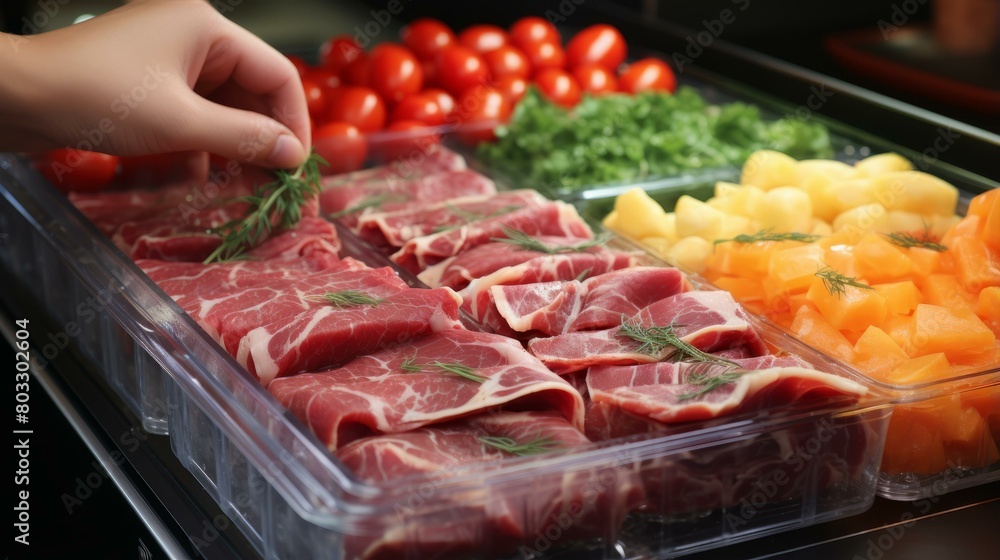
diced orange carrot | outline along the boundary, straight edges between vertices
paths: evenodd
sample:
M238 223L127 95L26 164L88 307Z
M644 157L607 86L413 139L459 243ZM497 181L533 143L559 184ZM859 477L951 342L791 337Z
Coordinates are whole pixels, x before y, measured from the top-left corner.
M976 307L976 313L983 321L994 333L1000 339L1000 287L988 287L981 291L979 295Z
M914 414L912 405L896 407L887 430L886 442L881 466L881 470L889 474L913 473L930 475L942 472L948 468L946 455L940 435L926 417L920 414Z
M1000 211L1000 189L991 189L972 198L969 205L966 215L977 215L984 219L992 213Z
M953 275L941 273L915 279L922 294L925 303L948 308L963 308L972 309L976 302L976 296L964 288L957 277Z
M961 394L961 398L962 406L967 406L975 407L985 419L992 416L1000 416L1000 386L994 385L968 391ZM1000 433L995 434L1000 436Z
M736 277L732 276L724 276L709 280L718 287L731 293L736 300L742 303L757 301L763 301L764 297L764 293L763 286L760 280Z
M964 288L974 294L989 286L1000 286L1000 258L995 258L990 249L984 241L970 237L958 237L953 240L949 250L953 257L958 275Z
M747 277L763 278L767 274L768 266L774 246L774 242L761 242L745 244L731 242L719 244L715 246L712 253L706 263L706 267L728 275Z
M763 314L771 320L785 327L790 326L799 308L805 305L811 305L806 298L805 294L790 294L786 292L781 292L776 294L768 293L764 306Z
M774 251L769 265L767 286L784 292L793 293L805 292L809 288L817 270L823 268L825 253L822 248L814 244L809 244Z
M903 314L908 314L913 311L920 302L921 298L920 292L913 281L907 280L908 281L880 284L875 284L872 286L876 292L885 298L887 309L889 313Z
M906 251L894 245L879 235L869 234L863 238L854 246L853 253L857 261L857 271L858 275L871 283L880 283L891 282L904 277L911 273L913 265Z
M854 277L858 276L856 259L853 252L853 246L847 245L836 245L825 250L825 264L847 276Z
M991 350L995 347L996 337L992 332L970 309L962 308L950 309L930 304L919 304L914 312L910 333L910 341L913 347L913 356L919 356L941 352L945 353L951 363L977 358L987 349Z
M994 189L973 199L973 203L978 199L982 199L982 201L987 208L981 216L984 221L982 229L980 233L980 239L993 248L1000 250L1000 189Z
M911 322L911 317L908 315L888 313L885 320L880 327L902 348L909 354L909 334Z
M1000 459L996 445L982 416L975 407L969 407L962 410L959 414L948 417L942 417L941 431L942 441L950 467L978 468L990 465Z
M944 353L936 353L906 360L887 375L887 382L898 385L913 385L927 383L952 377L952 369Z
M924 277L932 274L936 272L940 269L941 254L937 251L922 247L912 247L907 250L913 266L913 274L918 277Z
M962 237L976 237L980 229L981 218L977 215L967 215L954 225L941 239L942 244L950 248L956 239Z
M821 278L815 277L806 297L812 301L831 325L838 329L861 331L869 325L878 325L886 318L887 310L885 298L871 289L866 289L850 286L844 286L843 293L838 292L832 293L824 284Z
M854 358L853 363L859 370L877 380L889 383L896 383L887 375L911 358L882 329L870 325L857 340L854 346Z
M847 362L853 361L853 348L846 338L835 328L816 310L809 306L802 306L798 310L789 330L805 343L837 359Z

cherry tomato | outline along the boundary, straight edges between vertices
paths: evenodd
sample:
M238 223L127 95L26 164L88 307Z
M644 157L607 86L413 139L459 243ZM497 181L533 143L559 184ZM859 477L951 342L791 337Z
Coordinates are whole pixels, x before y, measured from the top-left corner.
M309 68L303 77L311 79L326 89L334 89L344 85L344 81L340 76L326 68L320 67L315 67L313 68Z
M339 89L335 95L330 97L327 115L327 121L342 121L354 125L363 133L374 132L382 129L385 125L387 110L384 102L373 89L361 86L352 86Z
M308 71L309 67L303 58L296 55L285 55L292 63L294 65L300 76L304 76Z
M488 78L488 67L481 57L471 49L458 45L451 45L441 49L436 56L436 62L438 73L438 82L449 92L455 95L460 95L466 90L478 84L485 84Z
M367 53L361 52L354 60L347 65L342 74L346 83L352 85L367 86L369 78L369 62Z
M651 58L647 58L631 63L619 78L621 91L633 94L643 91L662 91L673 92L676 88L676 77L670 67L663 61Z
M482 55L491 71L492 80L497 81L506 77L510 77L529 78L531 69L527 58L518 48L508 45L504 45L497 49Z
M365 138L357 127L347 122L337 121L339 122L331 122L317 128L313 134L313 146L317 154L328 162L329 166L321 166L321 173L326 174L337 174L357 170L363 165L367 155L367 147Z
M498 89L489 86L479 85L467 90L458 98L456 112L460 125L458 129L458 135L463 141L474 143L495 140L494 128L508 118L510 113L510 107L503 95Z
M509 76L498 81L495 87L504 97L511 108L515 107L525 94L527 89L528 83L525 79L516 77Z
M327 104L327 89L322 86L315 80L307 76L302 78L302 85L306 97L309 115L314 119L322 118L326 114Z
M610 71L602 66L594 65L584 65L576 68L571 72L579 84L582 92L589 93L597 95L616 92L618 89L618 81L615 75Z
M566 58L566 54L562 47L556 43L536 43L528 46L525 52L532 70L535 75L547 69L552 68L561 69L565 67Z
M407 96L417 93L423 88L423 73L421 65L417 58L407 49L395 44L380 44L371 51L369 58L369 65L368 86L375 90L390 106L397 103Z
M320 49L319 58L321 65L335 73L342 74L349 64L356 60L358 56L363 55L364 51L358 44L353 37L346 35L339 35L329 39L321 45Z
M536 76L535 82L538 87L547 98L554 103L569 108L574 106L581 100L581 90L575 78L564 70L558 69L547 69Z
M419 18L404 27L400 35L402 43L413 52L416 57L422 60L428 60L433 58L437 51L446 46L456 43L457 39L453 31L445 24L437 19L429 18Z
M561 44L561 38L559 33L555 26L544 18L533 16L528 16L518 20L509 28L509 43L523 50L528 50L530 45L542 43L550 43Z
M407 158L413 155L426 153L431 145L440 143L440 135L436 133L434 129L418 121L410 120L402 120L389 125L384 132L380 134L378 139L372 139L371 151L378 153L387 160Z
M48 151L43 157L36 161L36 166L43 175L61 192L92 192L99 191L106 187L115 176L119 163L119 157L101 153L65 148Z
M414 121L425 125L434 126L444 124L446 116L434 94L428 95L426 92L409 96L404 99L393 109L390 119L390 123L396 123L402 121Z
M458 43L480 54L484 54L490 52L499 48L507 43L507 36L505 31L501 28L494 25L483 24L470 26L458 34Z
M568 42L566 49L568 68L574 68L587 64L596 64L604 67L612 71L616 71L618 67L625 59L627 50L625 39L615 27L605 24L598 24L583 29Z
M426 89L420 94L433 98L441 109L443 115L446 121L453 114L456 107L455 99L448 93L440 89L435 89Z
M439 85L438 76L438 72L436 62L432 59L427 60L422 60L421 64L423 72L424 82L424 88L436 87Z

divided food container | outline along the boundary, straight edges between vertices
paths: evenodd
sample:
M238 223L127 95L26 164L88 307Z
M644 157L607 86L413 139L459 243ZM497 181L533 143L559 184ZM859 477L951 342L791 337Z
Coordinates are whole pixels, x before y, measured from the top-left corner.
M169 434L172 450L265 558L348 558L361 557L423 558L436 551L450 558L585 558L663 557L719 546L864 511L872 504L882 447L891 412L885 394L875 387L860 405L828 399L805 407L778 408L685 425L551 454L462 467L427 477L411 476L376 485L363 482L341 466L306 429L67 202L16 156L0 155L0 227L9 237L0 247L0 267L25 287L62 330L38 336L42 358L69 346L89 360L151 433ZM819 368L859 380L858 375L762 322L764 338L775 348L799 355ZM365 249L344 234L347 251Z

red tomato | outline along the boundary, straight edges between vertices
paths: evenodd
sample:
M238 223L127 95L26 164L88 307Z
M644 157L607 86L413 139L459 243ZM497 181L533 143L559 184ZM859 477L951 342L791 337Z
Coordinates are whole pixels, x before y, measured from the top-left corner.
M612 72L602 66L594 65L584 65L573 69L572 74L579 84L583 93L599 94L612 93L618 91L618 80Z
M424 79L424 88L435 87L438 85L437 67L435 62L432 58L428 60L422 60L421 63Z
M458 34L458 43L480 54L484 54L490 52L499 48L507 43L507 36L505 31L501 28L494 25L483 24L481 25L474 25L467 28Z
M437 19L429 18L418 18L402 29L400 37L403 44L412 51L417 58L424 60L432 59L438 50L456 42L456 37L453 31L445 24Z
M309 115L314 119L320 119L325 115L327 107L327 93L328 89L323 87L313 79L307 76L302 78L302 85L306 97Z
M530 45L542 43L550 43L561 44L561 38L559 33L555 26L544 18L533 16L529 16L520 19L513 24L509 30L509 43L523 50L528 50Z
M417 58L407 49L395 44L380 44L371 51L369 58L368 86L375 90L389 105L397 103L407 96L418 93L423 88L423 73L421 65Z
M328 102L327 121L342 121L354 125L363 133L374 132L382 129L385 125L387 110L385 104L375 91L369 88L360 86L342 87Z
M379 134L379 138L372 140L372 151L377 152L387 160L407 158L414 155L426 153L431 145L440 143L440 136L433 129L418 121L408 120L392 123L383 133Z
M564 70L558 69L547 69L536 76L535 82L538 87L547 98L554 103L569 108L574 106L581 100L581 90L575 78Z
M344 81L339 75L325 68L319 67L308 69L304 77L313 80L321 86L327 89L334 89L343 85Z
M407 97L400 102L392 111L390 123L396 123L402 121L412 121L431 126L444 124L446 116L433 93L429 95L425 92Z
M348 84L362 86L367 86L369 78L369 63L367 53L361 52L354 60L347 65L343 72L344 81Z
M662 91L673 92L676 88L676 77L670 67L663 61L651 58L646 58L630 64L620 77L620 90L633 94L643 91Z
M482 56L491 70L492 81L498 81L507 77L529 78L531 69L527 58L518 48L508 45L507 44Z
M321 65L335 73L342 74L349 64L356 60L359 55L363 55L364 51L358 44L353 37L346 35L339 35L329 39L321 45L320 50L319 57Z
M496 85L496 89L501 92L510 107L513 108L525 95L528 83L525 79L516 77L507 77L498 81Z
M562 47L556 43L536 43L528 46L525 52L534 75L550 68L554 68L561 69L565 67L566 55Z
M456 107L455 99L448 93L440 89L426 89L420 95L431 97L436 101L441 110L443 115L446 120L452 115Z
M309 71L309 67L303 58L296 55L285 55L292 63L295 67L301 77Z
M459 45L451 45L440 50L435 58L438 72L438 82L449 92L455 95L460 95L468 89L479 84L487 83L488 76L488 68L482 58L472 50Z
M316 129L313 135L313 146L317 154L322 157L328 162L329 166L321 166L321 173L326 174L332 174L343 173L359 169L364 163L367 156L367 147L365 138L357 127L347 122L338 121L328 123Z
M568 68L574 68L587 64L596 64L604 67L612 71L616 71L618 67L625 59L627 50L625 39L615 27L605 24L598 24L586 28L581 31L570 40L566 48Z
M119 158L113 155L67 148L48 151L43 157L36 161L36 166L43 175L61 192L92 192L101 190L107 186L115 176L119 163Z
M502 93L495 88L482 85L478 85L467 90L459 97L456 110L459 122L458 135L464 141L471 143L476 143L495 139L493 129L508 118L510 113L510 107Z

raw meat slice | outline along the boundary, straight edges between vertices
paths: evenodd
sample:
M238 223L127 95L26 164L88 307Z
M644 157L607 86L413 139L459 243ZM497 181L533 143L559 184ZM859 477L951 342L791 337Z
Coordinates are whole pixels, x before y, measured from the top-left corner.
M582 282L577 280L515 285L491 286L490 294L499 315L503 317L506 326L518 332L534 331L548 336L577 331L608 328L621 324L621 317L631 317L643 308L655 302L691 289L686 276L677 269L661 267L635 267L593 276Z
M424 203L442 201L459 197L496 194L496 186L492 180L476 172L465 170L461 171L450 171L403 180L361 181L328 187L324 185L324 189L319 198L323 215L332 215L349 228L356 229L358 221L364 214L373 212L399 210L404 208L416 201Z
M271 318L271 323L251 330L240 342L236 359L259 379L265 387L275 378L286 375L340 365L354 358L400 342L451 329L462 328L458 312L461 299L453 290L442 288L429 290L408 288L387 297L375 307L366 306L340 309L328 306L288 316Z
M464 171L467 167L464 158L455 152L438 145L424 152L422 157L399 160L395 160L389 164L357 171L325 177L322 182L323 189L349 184L360 184L381 183L394 180L411 179L428 175L452 171Z
M674 326L674 331L681 340L705 352L713 352L744 345L755 357L766 353L765 345L729 292L715 291L711 292L693 291L675 295L646 307L628 320L630 324L641 328ZM620 326L598 331L574 332L547 338L538 338L530 340L528 348L556 373L565 374L597 365L626 365L657 362L666 358L677 349L669 346L657 349L641 349L640 343L620 333Z
M413 239L407 242L390 258L402 267L415 273L476 246L500 238L506 237L505 228L511 228L532 236L540 235L588 238L592 236L590 229L571 205L558 201L512 211L505 214L469 223L456 228Z
M410 341L355 359L339 368L315 373L305 373L272 381L268 389L276 398L313 431L325 445L334 450L360 437L384 433L398 433L500 407L512 407L519 410L536 409L556 411L581 430L583 426L583 404L579 394L567 383L551 372L513 340L498 335L461 330L452 330ZM456 365L468 372L469 378L455 374Z
M255 260L294 259L324 253L335 256L340 252L341 243L334 225L324 219L316 217L305 217L292 229L285 230L269 238L246 253L246 259Z
M632 414L665 423L694 421L795 403L845 397L855 403L866 391L864 387L845 378L804 367L800 359L769 356L734 361L738 368L706 363L657 363L628 366L595 366L590 368L587 378L588 392L594 402L615 405ZM711 382L717 379L725 380L717 385Z
M519 246L508 243L494 241L476 246L454 257L449 258L424 270L417 276L427 285L433 287L449 287L456 290L464 289L472 280L486 276L503 268L520 264L546 254L541 252L526 250ZM534 236L538 241L550 247L573 246L589 241L590 238L583 237ZM594 254L609 251L601 245L589 248L582 252Z
M416 201L405 208L393 211L373 211L360 216L357 229L358 234L367 241L379 247L402 247L407 241L457 227L474 221L497 216L522 208L540 206L548 201L543 196L532 190L505 191L497 194L456 198L441 202L428 203L423 201Z
M370 537L351 537L345 544L349 556L367 560L406 558L464 558L468 554L481 555L484 549L495 555L510 554L519 549L546 548L571 540L603 537L612 542L624 517L642 498L635 475L625 466L617 465L604 468L546 472L534 477L528 486L511 486L501 493L470 500L468 496L455 496L444 489L413 507L406 507L406 521L381 535ZM423 475L435 489L444 484L455 470L512 456L484 443L483 438L508 438L519 444L547 439L553 446L568 448L587 443L587 439L561 417L551 412L485 414L392 436L378 436L357 441L338 451L336 456L363 480L376 484L388 482L407 476Z

